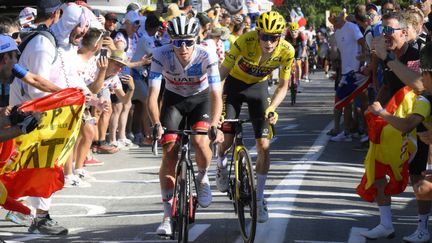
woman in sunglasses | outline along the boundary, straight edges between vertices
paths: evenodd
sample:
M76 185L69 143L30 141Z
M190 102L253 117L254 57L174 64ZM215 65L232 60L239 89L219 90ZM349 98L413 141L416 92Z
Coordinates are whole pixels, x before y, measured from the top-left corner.
M237 39L226 54L224 62L220 68L221 80L225 80L224 95L226 95L223 114L226 119L238 118L243 102L247 102L250 116L253 122L258 158L256 162L257 179L258 221L262 223L268 220L267 206L264 197L264 188L270 165L268 130L269 122L275 124L277 120L276 109L285 97L287 92L293 59L295 54L294 48L285 40L281 36L285 30L286 24L282 15L275 11L263 12L258 18L256 30L244 34ZM226 167L227 161L226 155L233 141L233 134L225 133L225 141L219 149L216 182L219 190L225 192L228 188L228 172ZM279 68L279 84L272 98L270 99L267 80L271 77L273 70ZM267 119L269 112L275 113L273 118Z
M186 118L188 127L195 130L208 131L213 127L217 128L222 108L222 91L218 67L218 59L216 52L207 50L206 48L196 44L196 39L199 33L200 23L195 17L188 17L183 14L169 21L167 30L172 42L154 50L149 77L149 113L155 127L159 127L157 136L163 147L163 156L159 174L164 212L164 216L161 224L156 231L159 235L172 235L171 216L171 211L174 183L174 174L175 166L178 154L177 134L164 134L162 127L171 130L184 129L181 122ZM195 159L198 170L197 182L198 186L198 202L201 207L207 207L211 204L212 196L207 172L212 156L209 136L196 135L191 137L192 145L195 151ZM159 109L158 98L161 87L162 79L165 79L165 89L161 109ZM219 130L216 141L221 141L224 137Z

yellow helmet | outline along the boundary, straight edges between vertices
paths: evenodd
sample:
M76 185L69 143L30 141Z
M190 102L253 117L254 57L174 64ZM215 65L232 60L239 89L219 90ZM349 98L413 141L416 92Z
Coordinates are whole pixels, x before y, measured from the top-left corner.
M292 22L291 22L288 27L290 31L295 31L299 29L299 25L298 22L294 22L296 21Z
M286 23L283 16L278 13L279 12L273 11L263 12L258 18L257 21L257 30L270 34L279 34L283 33L286 26Z

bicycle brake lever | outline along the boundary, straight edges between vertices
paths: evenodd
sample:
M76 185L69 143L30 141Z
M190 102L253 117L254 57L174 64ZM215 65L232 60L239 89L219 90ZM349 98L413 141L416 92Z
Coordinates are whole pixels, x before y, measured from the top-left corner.
M155 124L153 128L152 135L153 140L152 149L152 153L154 156L158 156L158 143L157 138L158 132L160 125L161 124Z

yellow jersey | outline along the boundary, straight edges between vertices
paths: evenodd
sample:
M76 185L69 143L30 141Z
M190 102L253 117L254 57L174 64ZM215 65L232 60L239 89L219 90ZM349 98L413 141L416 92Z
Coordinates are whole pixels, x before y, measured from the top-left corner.
M225 55L225 59L222 65L231 70L229 74L235 78L248 84L252 84L268 80L273 70L279 68L279 78L286 80L290 78L292 64L295 55L295 51L292 45L282 38L280 38L279 42L272 54L267 60L260 64L259 64L262 54L257 31L250 31L240 36L234 43Z

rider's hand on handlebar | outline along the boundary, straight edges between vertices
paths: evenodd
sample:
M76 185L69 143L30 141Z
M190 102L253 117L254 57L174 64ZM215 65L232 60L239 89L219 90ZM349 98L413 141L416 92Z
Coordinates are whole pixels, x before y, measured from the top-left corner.
M160 123L156 123L153 127L153 129L152 136L153 134L153 139L159 140L161 139L164 132L163 128Z
M278 115L273 106L269 106L265 111L265 120L266 118L269 122L269 123L273 125L277 123L278 117Z
M224 140L224 136L222 131L216 128L218 127L214 126L211 126L208 131L208 135L210 139L213 143L222 143Z

